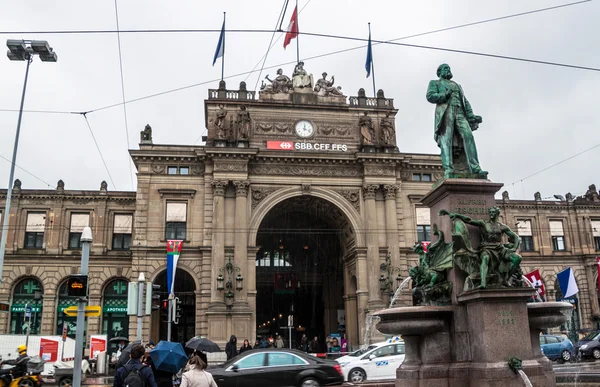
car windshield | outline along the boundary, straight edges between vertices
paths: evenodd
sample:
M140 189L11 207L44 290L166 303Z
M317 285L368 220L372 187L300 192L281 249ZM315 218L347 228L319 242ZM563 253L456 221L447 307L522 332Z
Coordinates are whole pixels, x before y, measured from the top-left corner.
M595 331L589 333L579 340L582 341L590 341L598 339L600 336L600 331Z
M348 355L349 356L357 357L362 355L377 347L374 345L370 345L370 346L358 350Z

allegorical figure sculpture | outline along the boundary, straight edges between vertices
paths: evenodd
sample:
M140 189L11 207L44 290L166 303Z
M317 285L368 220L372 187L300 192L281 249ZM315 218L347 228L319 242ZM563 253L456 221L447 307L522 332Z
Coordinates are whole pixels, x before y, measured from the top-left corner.
M312 88L314 83L313 80L313 75L308 73L303 67L305 63L301 61L295 66L293 74L292 79L293 88Z
M375 140L375 135L371 117L369 117L367 112L365 111L361 117L360 115L359 121L360 131L362 135L363 139L363 144L370 145L374 144Z
M283 70L281 68L277 70L277 77L273 80L270 79L268 75L265 77L272 85L265 85L263 90L268 92L279 93L287 93L292 87L292 83L291 79L287 76L283 74Z
M448 305L452 302L450 297L453 286L451 282L447 280L447 271L452 268L453 250L453 242L445 244L443 232L438 229L436 224L433 225L433 233L439 238L431 244L425 252L422 243L416 242L412 250L419 255L419 261L418 265L409 269L409 274L412 280L413 295L416 305Z
M140 133L140 138L141 142L152 142L152 129L150 125L148 123Z
M380 124L381 132L384 145L395 145L395 133L393 123L393 118L391 118L391 112L386 112L386 116L380 120Z
M437 70L438 80L431 80L428 86L426 97L430 103L436 104L435 115L435 125L434 138L440 148L445 177L466 177L487 178L487 172L482 170L479 164L477 151L472 131L476 130L482 121L482 117L474 115L470 104L464 94L462 87L452 80L452 73L449 65L441 64Z
M250 114L244 105L240 107L240 111L237 114L237 140L244 140L248 139L250 128L251 121Z
M219 108L219 110L217 110L216 115L215 125L216 131L216 135L217 139L221 139L219 140L225 139L226 135L225 134L225 121L227 113L227 110L224 109L224 105L220 103Z
M331 81L327 81L327 72L322 72L322 78L317 80L316 85L315 83L314 91L318 92L321 95L326 96L331 95L342 95L341 90L333 86L335 81L333 76L331 77Z
M465 291L475 288L504 287L517 287L522 286L521 256L516 252L520 244L520 237L507 226L498 221L500 211L498 207L488 208L489 220L475 220L467 216L450 212L443 209L439 211L439 215L448 215L452 221L454 248L455 255L454 263L462 270L468 274L465 284ZM480 239L479 247L475 249L472 245L466 224L475 226L479 229ZM501 239L504 234L508 237L508 243L504 244Z

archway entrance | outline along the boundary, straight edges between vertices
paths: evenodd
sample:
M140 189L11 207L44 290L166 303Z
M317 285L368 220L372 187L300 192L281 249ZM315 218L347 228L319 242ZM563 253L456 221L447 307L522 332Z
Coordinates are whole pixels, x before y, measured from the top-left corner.
M289 346L288 316L293 315L293 328L291 336L291 348L297 348L304 333L309 340L317 336L321 351L325 350L324 337L340 335L339 342L345 333L344 272L343 259L347 251L355 245L354 233L347 218L336 206L324 199L304 195L284 200L274 206L263 219L258 230L256 244L261 247L257 254L256 267L257 308L256 312L257 336L277 339L277 335L281 335L285 343L285 347Z
M172 330L171 341L175 341L183 343L195 336L196 310L196 303L195 292L196 288L195 283L191 275L186 271L181 269L177 269L175 274L174 295L180 300L181 316L178 324L172 324ZM166 315L162 309L152 312L151 337L156 344L160 340L166 340L168 331ZM166 270L157 275L154 284L161 285L161 290L155 293L160 295L162 301L168 298L167 289Z

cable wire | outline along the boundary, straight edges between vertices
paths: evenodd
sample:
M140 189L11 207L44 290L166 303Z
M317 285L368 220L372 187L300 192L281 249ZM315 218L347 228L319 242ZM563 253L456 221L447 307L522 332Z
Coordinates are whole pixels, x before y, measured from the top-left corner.
M127 145L127 150L131 149L130 144L128 126L127 110L125 102L124 73L123 75L122 55L119 28L118 5L116 0L114 1L115 7L115 12L117 31L118 48L119 60L120 73L121 87L123 104L124 119L126 135ZM132 163L131 159L128 160L129 174L132 190L134 187L133 176Z
M53 188L50 184L42 179L23 168L15 164L15 166L36 179L41 182L47 185L48 187ZM0 156L0 157L12 165L12 164L11 160L8 159L1 155Z
M106 171L113 187L117 190L116 184L114 182L102 153L96 139L90 124L88 120L87 115L86 113L81 113L84 118L91 135L103 163Z

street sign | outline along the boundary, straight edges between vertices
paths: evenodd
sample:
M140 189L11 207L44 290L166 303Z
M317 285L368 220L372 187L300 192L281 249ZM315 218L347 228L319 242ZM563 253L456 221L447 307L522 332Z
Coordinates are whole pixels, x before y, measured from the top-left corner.
M101 310L102 310L101 306L86 306L85 309L85 316L88 317L96 317L101 315ZM77 312L78 308L77 306L71 306L69 307L64 309L64 313L68 316L74 317L77 316Z
M27 305L25 309L25 318L30 318L31 316L32 310L31 306Z

